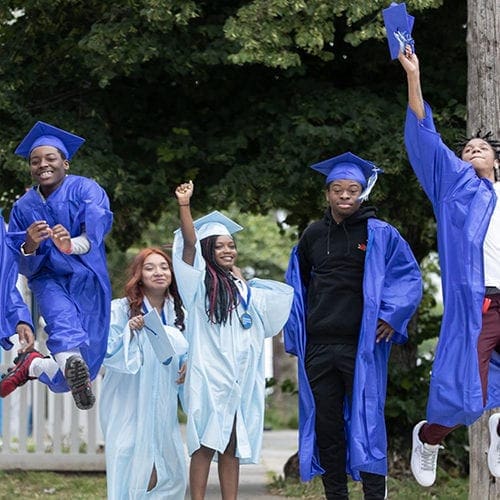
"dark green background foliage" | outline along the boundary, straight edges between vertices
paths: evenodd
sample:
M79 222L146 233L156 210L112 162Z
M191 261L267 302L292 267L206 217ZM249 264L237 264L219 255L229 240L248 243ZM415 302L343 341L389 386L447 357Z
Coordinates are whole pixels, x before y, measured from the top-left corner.
M2 0L0 7L0 201L6 216L13 201L30 183L27 164L12 153L16 145L36 120L43 120L88 138L72 164L71 172L93 177L108 191L116 219L108 247L114 283L120 283L128 249L146 243L169 243L176 221L173 193L177 184L190 178L195 182L194 215L216 208L266 215L271 209L283 209L293 233L282 231L269 245L285 260L297 234L324 210L323 178L306 167L312 163L349 150L378 164L385 171L370 201L379 208L379 215L394 224L409 242L420 262L435 248L433 213L407 162L402 136L406 102L405 77L399 63L390 61L380 12L390 1L334 0L219 0L201 1L179 0ZM425 96L434 108L436 125L449 144L465 131L466 59L465 42L466 0L407 0L407 8L416 18L414 34L423 72ZM394 356L389 388L388 434L406 447L412 424L424 415L429 365L415 366L418 345L438 332L430 294L413 326L411 342ZM241 259L240 264L281 279L283 264L259 263L264 237Z

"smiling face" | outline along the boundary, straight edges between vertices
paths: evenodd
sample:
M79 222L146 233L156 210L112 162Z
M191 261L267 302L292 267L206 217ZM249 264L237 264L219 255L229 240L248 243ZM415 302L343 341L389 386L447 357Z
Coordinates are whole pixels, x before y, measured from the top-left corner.
M237 253L236 245L234 241L230 236L225 235L217 236L214 247L214 254L215 262L221 267L227 270L231 270L235 264L238 252Z
M494 172L493 168L495 164L495 152L492 146L484 140L480 138L472 138L465 146L462 151L462 159L472 164L473 167L479 177L484 177L494 181Z
M142 269L141 279L145 295L156 296L164 296L172 280L172 274L167 260L160 254L152 253L144 261Z
M361 204L359 197L362 191L362 185L356 181L340 179L333 181L328 185L326 193L326 199L330 207L333 219L338 223L340 222L354 213L358 210Z
M33 149L30 155L29 160L31 175L34 180L39 186L42 194L46 197L59 187L63 181L69 168L69 162L62 157L60 151L56 148L52 146L40 146Z

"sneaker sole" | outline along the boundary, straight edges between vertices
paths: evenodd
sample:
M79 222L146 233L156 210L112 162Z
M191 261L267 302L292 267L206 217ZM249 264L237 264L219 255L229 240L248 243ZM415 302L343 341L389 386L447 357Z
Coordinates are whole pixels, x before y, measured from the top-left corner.
M95 401L95 397L92 391L90 377L88 368L83 359L77 356L73 356L66 361L65 377L77 407L82 410L87 410L93 407Z

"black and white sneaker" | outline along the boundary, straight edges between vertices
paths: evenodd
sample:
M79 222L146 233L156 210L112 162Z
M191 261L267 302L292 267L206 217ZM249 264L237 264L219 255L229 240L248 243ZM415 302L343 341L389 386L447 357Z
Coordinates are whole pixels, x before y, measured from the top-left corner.
M90 378L88 367L83 358L77 355L74 355L67 359L65 366L65 377L77 407L82 410L87 410L93 407L95 401L95 397L93 393Z

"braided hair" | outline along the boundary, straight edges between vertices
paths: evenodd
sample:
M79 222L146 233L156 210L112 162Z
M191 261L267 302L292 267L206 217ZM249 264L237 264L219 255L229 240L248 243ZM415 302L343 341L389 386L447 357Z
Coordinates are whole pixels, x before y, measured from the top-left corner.
M218 235L212 235L200 240L202 255L206 263L205 283L206 291L205 303L207 316L212 324L220 324L225 325L227 321L231 322L232 311L236 309L239 301L238 290L229 272L218 264L215 259L215 246Z
M490 145L494 153L496 160L500 160L500 142L492 137L493 133L489 131L484 134L480 128L476 133L476 134L470 137L463 137L457 142L456 147L456 152L459 157L462 157L462 153L466 145L473 139L481 139ZM494 173L495 181L500 181L500 169L496 164L494 167Z
M144 293L142 281L142 269L145 261L151 254L157 254L164 258L167 262L171 272L171 282L165 293L165 297L170 296L173 300L174 306L174 310L176 317L174 323L177 328L182 331L186 328L184 322L185 316L173 271L172 262L171 258L164 252L157 248L145 248L140 251L133 260L129 267L128 272L129 278L125 286L125 293L129 303L130 309L130 318L142 314L142 307L144 299Z

